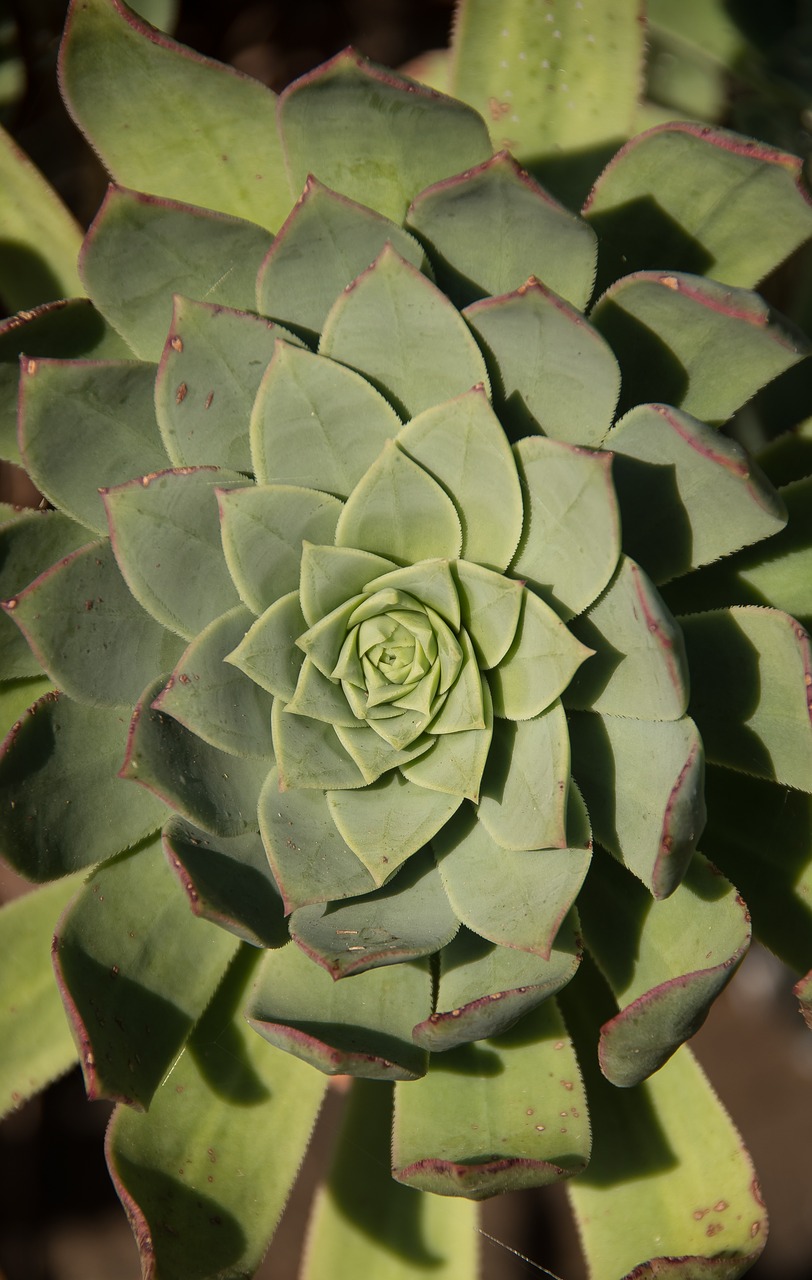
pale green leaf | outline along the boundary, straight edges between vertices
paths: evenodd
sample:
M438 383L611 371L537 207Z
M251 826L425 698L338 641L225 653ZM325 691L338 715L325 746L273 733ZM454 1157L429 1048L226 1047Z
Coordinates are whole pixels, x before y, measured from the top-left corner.
M593 650L574 636L553 610L531 590L525 589L522 609L514 638L503 659L489 672L488 679L497 716L515 720L526 720L538 715L551 705L566 689L581 664L592 657Z
M368 377L409 418L432 406L449 400L479 384L490 387L485 362L464 321L446 297L428 279L398 255L391 246L386 246L376 259L338 299L327 317L319 346L319 353L344 363Z
M534 718L516 723L498 719L494 725L494 740L483 780L479 816L487 831L501 847L517 851L566 846L566 816L570 755L566 718L560 702L555 702L549 709Z
M237 667L263 688L286 701L293 697L304 657L295 642L307 627L301 611L298 591L283 596L270 606L260 618L249 627L240 643L225 659Z
M286 789L315 788L322 791L333 788L341 789L363 787L367 780L354 760L344 747L333 724L300 715L289 714L281 699L275 698L273 705L273 741L281 786Z
M361 593L390 570L395 570L394 561L355 548L307 545L303 548L301 571L301 604L303 615L311 626L340 606L348 599Z
M70 112L117 182L134 188L247 218L276 230L286 214L291 199L276 127L274 93L256 81L179 45L143 23L118 0L90 0L72 8L60 53L61 86Z
M454 566L454 576L457 582L462 624L471 638L481 670L488 670L498 665L506 655L514 639L519 622L525 593L521 582L493 572L479 565L460 560Z

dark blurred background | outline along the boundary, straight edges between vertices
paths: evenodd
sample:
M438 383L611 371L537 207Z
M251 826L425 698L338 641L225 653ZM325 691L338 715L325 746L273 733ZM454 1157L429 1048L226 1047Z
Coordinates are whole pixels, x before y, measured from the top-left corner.
M792 976L765 952L755 948L693 1044L754 1157L773 1222L766 1255L750 1273L754 1280L812 1280L812 1105L812 1036L804 1027L791 994ZM140 1273L135 1247L106 1173L101 1146L109 1109L104 1103L86 1104L78 1070L0 1125L0 1280L136 1280ZM350 43L379 63L399 67L425 50L447 44L454 0L201 0L143 0L157 22L175 16L174 34L184 43L260 79L276 90ZM0 120L40 167L84 226L99 205L107 178L68 119L57 93L55 66L66 0L0 0ZM485 1280L520 1280L549 1270L567 1280L584 1280L585 1275L563 1188L505 1196L484 1206L482 1249ZM329 1139L343 1100L332 1092L305 1169L259 1277L266 1280L295 1280L309 1196L329 1157ZM7 467L0 474L0 499L22 502L38 500L17 472ZM23 888L12 874L0 871L0 902ZM770 8L792 21L794 7L783 0Z

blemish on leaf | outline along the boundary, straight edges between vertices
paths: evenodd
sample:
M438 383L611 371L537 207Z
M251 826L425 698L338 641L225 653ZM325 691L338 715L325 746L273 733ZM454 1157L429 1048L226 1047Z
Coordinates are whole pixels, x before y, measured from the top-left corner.
M175 398L178 405L182 403L188 392L188 388L186 383L182 382L177 389Z
M174 351L179 353L183 351L183 343L182 339L179 335L175 335L170 340L170 345Z

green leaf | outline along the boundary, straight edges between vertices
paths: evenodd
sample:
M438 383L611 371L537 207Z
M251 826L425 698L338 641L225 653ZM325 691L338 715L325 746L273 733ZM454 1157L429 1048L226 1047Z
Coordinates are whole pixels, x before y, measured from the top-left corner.
M522 483L525 509L525 527L510 572L524 579L565 619L583 611L603 591L615 570L620 553L620 521L612 474L612 458L605 454L593 453L536 435L517 442L515 453Z
M51 942L58 917L81 883L81 873L56 883L22 895L0 908L0 944L3 954L3 992L0 998L0 1037L4 1046L0 1074L0 1115L4 1115L73 1066L77 1059L77 1052L65 1018L51 963Z
M213 211L208 200L199 208L111 185L84 241L80 261L83 282L99 309L140 358L158 361L172 320L174 294L215 304L252 312L255 308L255 276L272 240L268 232L254 223ZM144 175L146 188L154 192L162 177L155 173Z
M450 942L459 929L459 922L450 905L432 857L427 850L412 859L407 867L371 897L362 897L338 904L332 903L304 906L294 911L290 918L291 935L301 948L335 979L350 976L371 968L432 955Z
M483 161L491 152L485 123L463 103L442 97L391 72L368 63L350 49L289 86L281 96L279 110L280 129L294 187L299 191L310 173L335 190L401 223L411 199L429 184Z
M597 258L597 241L589 226L550 197L505 151L475 168L433 186L416 197L407 214L407 223L430 247L439 283L459 307L486 296L501 295L518 288L530 277L537 278L574 306L583 309L591 296Z
M168 459L155 423L154 396L155 367L131 362L83 362L36 359L22 363L20 407L20 447L27 471L38 488L58 507L96 533L107 533L107 521L98 488L118 484L148 470L166 467Z
M276 345L273 358L263 378L251 417L250 434L253 469L258 481L304 486L347 497L379 454L386 441L394 437L402 425L399 417L377 390L351 369L281 342Z
M351 548L307 545L303 548L301 578L302 611L310 627L346 602L348 598L362 593L366 587L396 568L394 562L370 553Z
M209 920L255 946L272 947L283 945L287 938L280 895L269 866L262 840L254 831L235 837L215 837L178 817L172 817L164 827L163 838L166 853L183 886L194 914Z
M585 943L604 974L620 1007L620 1012L602 1025L598 1059L604 1074L614 1085L626 1087L637 1084L660 1068L702 1025L712 1003L733 975L750 943L750 923L746 906L733 886L700 855L696 853L684 880L666 902L657 903L610 858L596 855L585 888L578 901Z
M681 619L691 673L691 712L702 734L708 759L751 774L812 792L812 726L810 722L809 695L812 671L809 636L791 617L776 610L747 607L716 611Z
M565 694L566 706L578 710L590 710L647 720L677 720L686 712L688 698L688 672L681 630L644 573L632 560L623 555L613 579L605 592L583 617L571 624L576 636L594 649L593 657L576 675Z
M56 684L70 696L91 706L131 708L150 675L176 662L180 649L178 638L155 622L132 597L119 571L108 539L94 541L47 570L26 590L4 606L9 616L15 619L40 662Z
M253 956L247 947L230 971L183 1053L155 1094L147 1115L118 1107L107 1134L107 1159L116 1187L131 1213L146 1268L156 1268L165 1276L203 1277L212 1274L249 1276L256 1270L288 1197L310 1137L324 1090L324 1079L300 1062L271 1048L247 1027L242 1012L245 985L252 972ZM276 1145L281 1128L286 1138L270 1162L267 1151Z
M402 764L401 771L406 778L424 787L478 802L481 783L492 741L493 725L492 704L489 691L481 679L472 658L468 665L474 680L481 684L481 704L483 708L484 727L443 733L443 718L451 705L453 696L460 684L460 680L431 728L431 736L436 735L429 748L421 752L416 760Z
M757 295L694 276L674 273L640 272L620 280L607 291L593 309L591 320L611 345L620 363L623 381L619 411L624 413L636 404L653 401L666 402L708 423L723 423L760 388L808 354L808 341L773 311Z
M606 167L590 193L583 211L598 234L601 247L601 289L619 275L663 267L710 276L725 284L752 288L812 235L812 209L803 185L801 163L797 158L723 130L712 130L698 123L678 122L659 126L631 140Z
M520 1027L477 1045L465 1045L433 1058L430 1074L407 1088L397 1086L393 1143L393 1170L396 1178L410 1187L479 1200L503 1191L544 1185L582 1170L589 1156L590 1136L585 1095L573 1049L553 1001L548 1001L523 1019Z
M688 415L664 405L642 405L630 411L608 434L604 446L614 454L613 474L622 517L624 551L642 563L656 584L705 564L726 557L742 547L777 534L786 524L786 513L781 499L756 463L751 460L739 444Z
M703 831L705 820L703 746L695 725L687 716L675 721L640 722L619 716L572 713L568 718L573 774L584 794L596 838L645 884L655 898L666 898L679 884Z
M549 5L543 19L533 0L509 0L496 9L486 0L468 0L461 6L454 35L454 59L450 91L468 101L489 120L495 145L508 148L522 160L584 151L628 137L636 112L645 36L634 0L582 0L581 7Z
M411 417L432 406L449 400L480 383L488 388L488 374L481 354L462 318L445 296L388 244L374 261L338 299L327 317L319 346L319 353L344 363L368 377L406 417Z
M225 659L242 637L252 617L244 606L237 606L204 628L181 657L165 688L154 701L154 707L171 716L204 741L235 756L267 758L273 756L270 721L272 699L268 694Z
M118 0L89 0L71 9L60 52L61 86L69 111L116 181L134 188L243 217L276 230L286 214L291 196L283 176L285 169L276 129L274 93L258 82L179 45L142 22Z
M167 452L176 466L217 464L249 473L252 466L247 428L256 395L278 339L296 343L294 334L264 318L212 304L175 297L171 324L155 386L155 406L158 422Z
M570 757L566 718L559 701L542 713L526 721L512 722L498 719L494 725L493 745L485 772L478 814L487 831L502 848L520 851L554 847L563 848L566 844L566 812Z
M585 963L562 999L568 1024L574 1035L586 1079L593 1133L592 1157L588 1168L568 1188L593 1280L613 1280L643 1268L644 1272L734 1280L748 1269L763 1247L767 1231L767 1218L751 1162L738 1134L687 1047L683 1047L658 1073L637 1088L619 1091L602 1078L593 1054L597 1031L593 1019L611 1016L612 1003Z
M102 492L107 509L113 548L123 576L134 596L153 618L186 639L192 639L198 631L240 601L223 558L216 490L244 484L244 477L212 467L159 471Z
M21 719L34 702L45 694L56 692L53 685L47 677L41 676L37 678L17 679L6 682L0 682L0 722L4 732L12 727L18 719Z
M57 298L72 297L83 292L76 270L76 261L81 241L81 229L52 188L4 129L0 129L0 189L5 195L0 201L0 238L4 247L0 259L0 290L7 313L30 308Z
M812 967L812 796L712 765L707 768L706 789L709 819L701 844L709 857L736 883L750 906L755 936L799 974Z
M238 667L263 688L287 701L293 697L304 656L295 643L307 626L301 611L298 592L290 592L275 602L246 632L240 643L224 660Z
M32 372L31 363L41 356L66 358L87 357L110 360L131 355L126 345L86 298L54 302L9 318L0 323L0 457L16 464L21 462L17 436L18 391L21 348L26 352L25 367Z
M7 520L3 519L0 529L0 601L5 602L5 611L0 617L0 667L4 679L20 679L41 674L41 667L14 621L15 610L8 608L19 592L46 568L68 555L87 541L87 530L63 514L53 511L11 511Z
M219 497L223 548L229 570L242 599L256 614L260 614L278 599L299 586L303 545L307 542L332 542L342 504L328 494L310 489L286 485L258 485L242 489L226 490Z
M334 725L300 715L289 714L281 699L275 698L273 705L273 740L279 774L280 784L283 788L350 789L364 786L367 780L352 756L343 745Z
M287 914L297 908L320 902L334 901L369 893L376 888L376 881L339 834L322 792L313 790L282 790L278 773L275 768L270 771L262 790L259 802L259 819L262 838Z
M164 687L164 677L159 677L146 690L133 715L121 777L138 781L190 821L215 835L234 836L258 829L257 800L271 764L271 759L238 758L206 743L171 717L154 708L154 702Z
M454 576L457 582L461 621L473 644L481 670L488 670L498 665L508 652L516 633L525 596L522 582L493 572L479 565L460 560L454 564Z
M399 225L377 214L363 204L358 204L324 186L310 173L303 191L262 265L257 282L257 305L262 313L291 325L309 339L316 339L333 304L342 291L373 261L387 242L405 259L418 269L424 269L425 257L421 245Z
M405 861L436 835L461 804L461 797L426 789L394 772L360 791L331 791L327 793L328 808L342 837L368 870L377 887L383 885Z
M456 581L457 564L451 566L447 560L435 559L392 570L362 584L363 590L370 595L380 591L391 589L411 595L421 604L439 613L454 631L458 631L461 623L460 604ZM324 557L328 562L334 559L340 564L339 556L343 553L337 550L335 557L331 548L320 549L314 548L309 550L329 553Z
M349 1074L374 1079L415 1079L426 1071L428 1055L411 1042L411 1027L430 1012L430 976L421 963L407 963L374 968L337 983L296 945L292 944L264 955L247 1012L249 1023L266 1039L328 1074Z
M488 675L496 716L517 720L526 720L538 715L552 705L564 691L583 662L593 656L593 651L580 642L569 630L554 611L530 590L525 590L522 610L514 638L505 656Z
M439 954L440 974L435 1013L412 1030L415 1042L434 1052L443 1052L459 1045L495 1036L511 1028L518 1019L559 990L573 977L581 960L572 929L565 924L559 931L549 958L543 959L536 954L490 943L464 928Z
M457 915L469 929L496 944L531 952L548 961L556 935L580 889L589 866L590 853L585 849L550 848L516 852L500 847L472 812L464 812L447 825L434 839L440 873L450 901Z
M398 435L397 444L438 482L452 499L460 518L463 536L461 556L495 570L504 570L513 556L521 533L523 518L521 490L514 461L502 428L482 387L476 387L451 402L428 409L411 420Z
M493 385L495 408L512 441L537 432L574 445L599 446L612 422L620 388L620 369L609 345L575 308L571 307L539 281L531 280L511 293L472 304L463 314L483 347Z
M160 838L96 871L62 918L54 946L54 962L65 1005L77 1040L89 1098L111 1097L145 1109L211 997L238 945L233 936L194 916L163 855ZM175 979L180 971L184 975L182 984Z
M90 708L73 702L57 692L46 693L14 724L0 750L0 789L5 797L0 809L0 850L14 868L31 880L43 881L60 877L133 846L161 825L167 810L156 797L131 786L117 776L126 741L126 727L118 710Z
M460 520L453 502L433 478L390 441L350 495L339 518L336 530L337 546L358 548L410 563L438 557L455 559L459 554L462 540Z
M352 1087L329 1178L317 1192L308 1237L302 1280L319 1280L328 1275L337 1275L336 1266L344 1277L374 1276L376 1280L413 1280L425 1274L435 1280L468 1280L476 1274L478 1253L475 1207L461 1199L451 1202L406 1189L381 1172L390 1162L392 1107L390 1091L380 1085L357 1081Z
M395 748L386 742L366 724L356 728L336 727L336 733L342 745L358 766L366 783L372 783L388 771L408 764L436 745L435 740L428 733L419 737L407 747L401 749Z

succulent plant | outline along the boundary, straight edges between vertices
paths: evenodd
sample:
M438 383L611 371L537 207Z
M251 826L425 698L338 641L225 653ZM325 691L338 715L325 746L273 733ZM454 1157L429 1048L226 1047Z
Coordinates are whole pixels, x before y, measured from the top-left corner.
M17 443L4 425L6 456L23 462L49 509L5 512L1 530L3 710L9 729L0 758L0 849L32 881L49 882L0 913L10 958L2 1024L17 1036L1 1075L6 1106L41 1086L79 1057L90 1096L120 1103L108 1132L108 1163L141 1248L144 1275L248 1277L257 1267L295 1177L330 1074L355 1077L333 1170L316 1206L304 1275L471 1276L477 1266L471 1200L578 1174L571 1192L592 1274L740 1275L763 1248L767 1224L748 1154L684 1045L759 933L802 974L812 969L809 478L777 489L734 436L736 410L808 354L808 342L750 290L812 234L812 211L794 159L731 134L683 123L660 127L630 141L600 174L579 214L558 203L507 151L498 149L472 106L368 64L350 51L291 85L276 104L264 88L166 40L113 0L74 0L60 62L72 114L115 178L81 249L80 276L89 296L20 314L0 331L6 404L16 395L13 361L22 350ZM476 4L461 12L457 52L471 40ZM72 1036L49 978L48 937ZM505 111L490 107L498 147Z

